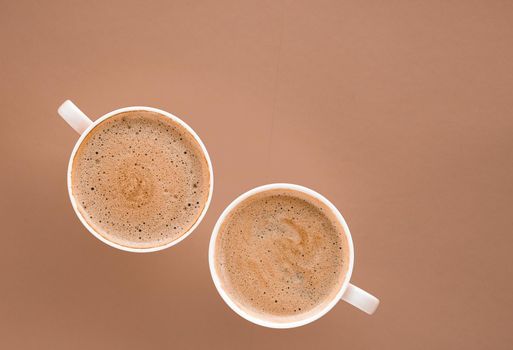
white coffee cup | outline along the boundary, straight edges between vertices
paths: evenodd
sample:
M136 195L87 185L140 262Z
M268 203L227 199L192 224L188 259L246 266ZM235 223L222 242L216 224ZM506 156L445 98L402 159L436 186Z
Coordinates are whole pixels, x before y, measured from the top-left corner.
M332 203L320 194L308 188L298 185L283 183L277 183L261 186L253 189L241 195L232 202L223 212L219 218L214 228L211 238L209 248L209 263L211 275L215 285L219 293L228 306L239 315L249 321L262 326L273 328L290 328L302 326L317 320L328 312L337 304L339 300L343 300L360 309L368 314L373 314L376 310L379 304L379 299L349 282L352 274L354 263L354 248L352 238L348 227L342 215ZM221 226L226 218L241 202L257 193L276 189L287 189L302 192L321 201L333 212L342 227L348 243L349 263L348 269L343 282L336 296L323 308L314 314L300 320L291 322L281 322L271 321L256 317L243 310L230 296L224 289L215 267L216 259L215 254L217 237Z
M66 100L58 109L59 114L80 136L71 154L68 166L67 177L67 181L68 191L71 202L76 214L82 223L88 230L92 234L101 241L110 246L124 251L141 253L154 252L168 248L180 242L189 236L196 228L200 223L208 209L213 193L213 171L211 161L207 151L203 143L193 129L180 119L172 114L162 110L150 107L140 106L127 107L115 110L104 115L93 122L74 104L70 100ZM123 246L113 242L107 239L94 230L87 222L78 209L77 204L72 192L72 187L71 178L73 163L76 153L86 136L93 128L107 119L120 113L136 110L144 110L158 113L168 118L184 127L194 138L199 144L208 164L210 179L210 184L208 196L206 203L200 215L197 220L188 231L178 238L164 245L160 246L145 248L135 248Z

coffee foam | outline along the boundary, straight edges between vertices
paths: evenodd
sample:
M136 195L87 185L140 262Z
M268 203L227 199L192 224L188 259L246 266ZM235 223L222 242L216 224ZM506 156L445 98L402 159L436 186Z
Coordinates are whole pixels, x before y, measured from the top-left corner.
M216 262L215 267L224 289L241 309L259 318L277 322L291 322L304 319L317 312L333 299L340 289L349 267L348 243L342 227L330 209L317 199L298 191L290 190L269 190L252 196L243 201L229 214L220 228L216 241L215 257Z
M134 248L147 248L160 246L172 242L187 232L198 219L206 204L211 180L208 164L200 145L183 126L156 112L139 110L120 113L107 119L95 127L82 142L75 155L72 168L72 193L79 211L93 229L108 240L123 246Z

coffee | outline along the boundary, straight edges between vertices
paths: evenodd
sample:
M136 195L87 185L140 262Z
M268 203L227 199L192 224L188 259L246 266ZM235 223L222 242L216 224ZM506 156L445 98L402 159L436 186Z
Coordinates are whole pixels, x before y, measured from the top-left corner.
M78 209L84 218L93 229L109 241L131 248L149 248L165 245L177 239L189 230L199 218L208 200L210 184L210 175L208 163L200 145L189 131L182 125L163 115L151 111L138 110L120 113L103 121L88 133L78 149L73 160L71 177L72 193Z
M319 200L300 191L279 189L261 192L247 198L236 206L225 219L220 228L215 244L215 268L223 288L240 308L256 317L277 322L291 322L304 319L313 314L332 300L341 288L349 266L348 244L343 228L331 210Z

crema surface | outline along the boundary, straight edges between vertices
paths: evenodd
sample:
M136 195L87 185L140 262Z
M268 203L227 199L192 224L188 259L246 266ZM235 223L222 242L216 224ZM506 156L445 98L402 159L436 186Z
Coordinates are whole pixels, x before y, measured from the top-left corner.
M271 190L251 196L239 204L228 216L221 227L216 242L216 263L215 267L224 288L234 301L245 311L258 317L274 321L288 322L304 318L330 302L340 289L348 268L348 245L342 228L328 207L316 199L297 191L287 190Z
M184 127L159 113L141 110L120 113L102 122L89 133L80 146L74 158L72 170L72 192L79 210L87 222L100 234L109 240L124 246L135 248L146 248L164 245L182 236L198 219L206 204L211 180L207 161L198 142Z

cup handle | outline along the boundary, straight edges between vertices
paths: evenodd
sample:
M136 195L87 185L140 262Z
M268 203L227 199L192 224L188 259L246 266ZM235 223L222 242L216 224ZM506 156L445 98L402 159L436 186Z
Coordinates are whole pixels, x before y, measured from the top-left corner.
M93 123L74 103L67 99L58 109L58 113L77 133L81 134Z
M341 299L345 301L368 314L371 315L375 312L380 302L379 299L369 293L354 285L350 283L349 284L345 292L342 296Z

